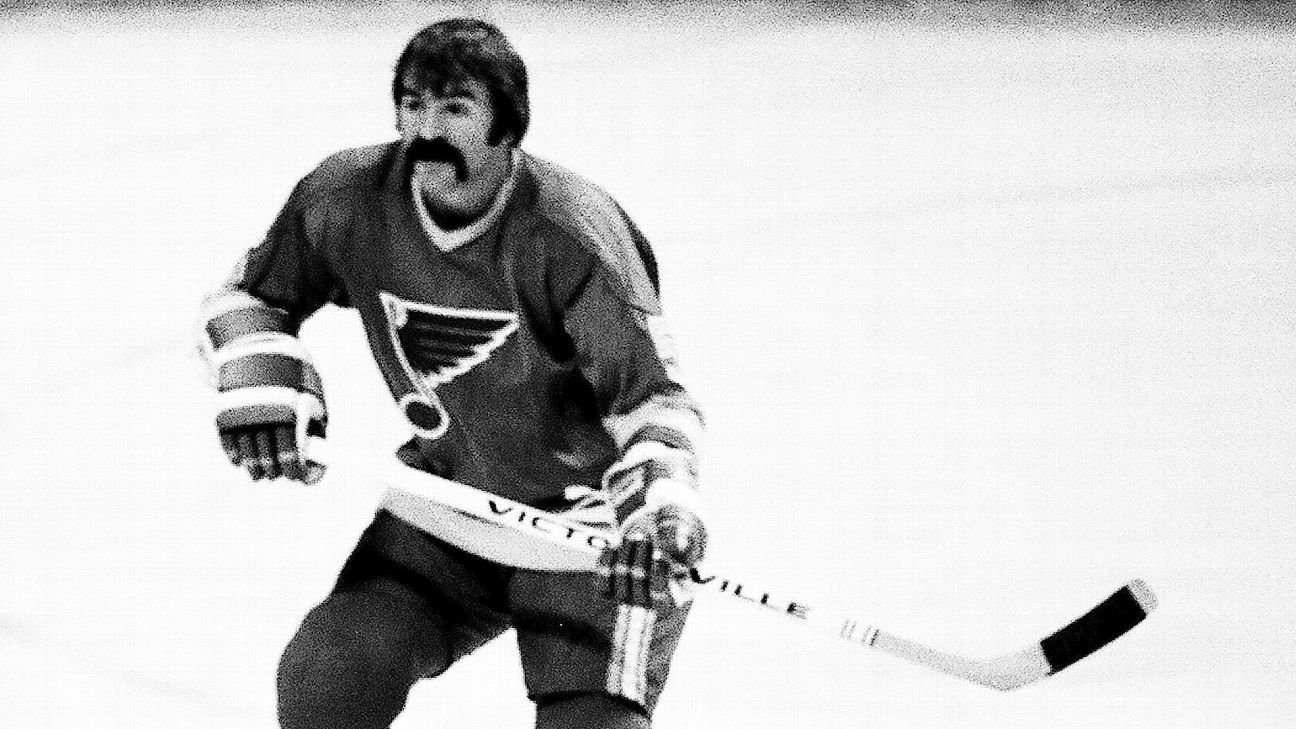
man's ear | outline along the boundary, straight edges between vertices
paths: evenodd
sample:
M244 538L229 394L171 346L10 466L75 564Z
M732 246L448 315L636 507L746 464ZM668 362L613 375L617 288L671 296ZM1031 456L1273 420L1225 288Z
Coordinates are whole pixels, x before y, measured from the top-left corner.
M497 148L501 147L510 148L515 148L517 145L516 133L510 131L502 135L496 144L492 146Z

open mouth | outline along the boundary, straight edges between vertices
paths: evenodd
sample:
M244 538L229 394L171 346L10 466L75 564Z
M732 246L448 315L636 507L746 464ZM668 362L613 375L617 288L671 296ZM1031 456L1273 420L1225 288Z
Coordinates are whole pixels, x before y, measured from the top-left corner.
M433 165L439 166L443 165L452 168L457 181L462 182L466 181L468 177L468 172L466 168L462 163L446 160L428 160L414 163L419 167L426 168Z
M411 164L422 163L448 164L453 166L457 181L462 182L467 181L469 172L464 158L461 152L442 137L431 140L417 139L409 146L408 157Z

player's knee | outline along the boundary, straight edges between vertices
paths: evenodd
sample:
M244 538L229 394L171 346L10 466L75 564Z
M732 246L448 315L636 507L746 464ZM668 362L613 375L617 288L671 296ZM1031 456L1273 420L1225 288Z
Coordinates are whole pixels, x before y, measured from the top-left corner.
M280 660L278 675L278 702L280 725L285 729L380 729L388 726L403 708L410 687L439 657L407 632L422 626L409 625L384 599L358 593L335 594L308 613Z
M536 701L536 729L649 729L652 721L644 708L625 698L608 694L591 692L567 694L542 698Z

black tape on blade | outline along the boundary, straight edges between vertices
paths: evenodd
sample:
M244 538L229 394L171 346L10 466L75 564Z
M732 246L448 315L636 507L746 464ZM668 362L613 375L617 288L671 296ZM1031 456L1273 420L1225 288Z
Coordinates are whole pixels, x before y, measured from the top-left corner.
M1087 613L1042 641L1040 646L1051 668L1050 674L1058 672L1098 650L1130 630L1147 617L1147 613L1129 587L1124 586Z

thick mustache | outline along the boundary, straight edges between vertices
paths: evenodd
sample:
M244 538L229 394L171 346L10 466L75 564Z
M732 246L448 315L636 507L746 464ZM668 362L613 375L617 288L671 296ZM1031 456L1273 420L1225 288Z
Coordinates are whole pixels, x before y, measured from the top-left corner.
M408 160L411 165L418 162L444 162L452 164L455 169L457 179L461 182L466 181L468 177L468 169L463 154L443 137L437 137L431 140L419 137L411 143L407 153Z

